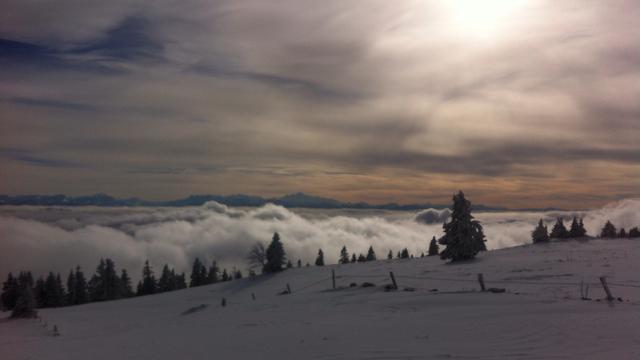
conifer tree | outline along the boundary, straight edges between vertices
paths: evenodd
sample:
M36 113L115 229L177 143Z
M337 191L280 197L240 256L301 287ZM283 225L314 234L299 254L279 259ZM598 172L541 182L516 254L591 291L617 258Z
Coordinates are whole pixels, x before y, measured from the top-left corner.
M19 290L19 286L17 278L14 277L11 272L8 275L7 280L3 283L2 292L0 297L2 302L2 307L7 310L11 310L15 307L18 296Z
M286 266L286 268L292 268L293 266L292 262L289 260L288 259Z
M273 236L271 242L267 248L265 253L266 261L262 272L269 273L273 273L281 271L283 269L283 265L287 263L287 260L284 248L279 235L276 231Z
M357 262L366 262L366 258L363 254L359 254L357 258Z
M46 295L47 297L45 286L45 282L41 275L36 281L33 291L37 309L38 308L42 308L46 306L47 300Z
M317 266L323 266L325 265L324 260L324 255L322 249L319 249L318 252L317 259L316 257L315 264Z
M397 254L396 258L400 259L401 257L401 251L398 251Z
M165 264L162 269L161 275L159 279L158 278L157 291L159 293L172 291L175 290L175 282L172 273L169 268L168 264Z
M425 257L424 251L423 253L422 251L420 257L423 258Z
M214 260L209 268L207 275L207 279L206 283L211 284L217 283L219 280L219 271L220 271L216 261Z
M639 238L640 236L640 230L638 227L634 227L629 230L628 238Z
M176 276L176 289L185 289L187 286L186 280L186 276L184 272L179 275Z
M587 232L584 226L583 219L584 218L580 218L578 228L578 233L577 231L578 237L585 237L587 234Z
M551 240L550 239L547 226L544 225L542 219L540 219L538 224L537 226L532 233L532 241L535 245L535 243L541 243L548 242Z
M139 290L137 294L138 296L154 294L157 290L157 282L154 275L152 268L150 265L148 260L146 260L143 268L142 275L142 279L140 285Z
M83 304L89 302L89 296L87 288L87 283L84 274L81 270L80 266L77 266L75 272L75 300L74 304Z
M353 263L357 262L357 258L355 253L353 253L351 257L351 258L350 262Z
M302 267L302 264L301 259L298 259L297 263L297 267L300 268Z
M601 232L600 237L603 238L613 238L617 237L617 231L614 225L609 221L607 221Z
M342 264L347 264L350 262L349 259L350 258L346 246L343 246L343 247L340 252L339 263Z
M393 259L393 254L392 250L389 250L387 257L388 261L389 260Z
M627 238L628 236L624 228L621 228L618 234L618 238Z
M568 238L577 238L581 237L581 231L577 217L573 217L573 218L569 231Z
M44 302L41 307L59 307L64 305L64 293L62 287L61 281L58 281L60 275L56 276L53 272L49 272L49 273L44 283L44 291L45 289Z
M407 248L404 248L401 253L400 255L401 259L408 259L410 256Z
M241 270L237 269L234 268L233 274L233 278L237 280L238 279L242 279L243 277Z
M119 289L120 296L118 297L126 298L134 296L134 292L133 292L131 279L126 269L122 269L119 281L120 291Z
M229 275L226 269L227 268L223 269L222 275L221 276L221 280L224 282L229 281L230 279Z
M433 236L430 242L428 250L428 256L435 256L439 255L439 247L435 236Z
M69 274L67 278L67 295L66 304L68 305L72 305L76 304L76 297L75 292L76 290L75 285L76 281L75 278L75 274L73 270L70 270ZM37 296L36 294L36 298L37 300Z
M486 250L485 239L482 226L471 214L471 205L470 201L466 200L462 191L453 197L453 204L451 210L450 222L443 224L444 236L439 240L440 244L447 246L440 254L441 259L450 259L454 261L466 260L474 258L478 252Z
M36 304L32 288L33 284L33 279L29 273L21 273L18 278L17 289L17 296L16 301L12 309L11 318L32 318L37 317Z
M550 234L550 238L555 239L563 239L568 237L569 233L566 228L563 222L563 218L558 217L556 222Z
M206 276L207 274L205 266L200 262L199 258L196 257L193 264L191 273L190 278L190 287L195 287L204 285L206 282Z
M366 257L366 261L372 261L376 260L376 255L372 247L373 246L370 246L367 253Z

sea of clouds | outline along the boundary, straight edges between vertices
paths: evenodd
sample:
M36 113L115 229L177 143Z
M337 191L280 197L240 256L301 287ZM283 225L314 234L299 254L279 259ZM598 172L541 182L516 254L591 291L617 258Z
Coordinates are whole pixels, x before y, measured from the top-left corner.
M390 249L395 253L405 247L418 256L427 249L429 240L442 234L442 223L449 215L448 210L427 209L419 212L400 212L373 210L329 210L289 209L271 204L258 208L231 208L215 202L210 202L201 207L167 208L36 207L0 207L0 275L4 278L9 271L30 270L39 275L51 271L65 273L78 264L91 274L101 257L113 258L118 268L127 268L134 279L138 278L144 261L148 258L157 271L165 263L188 273L193 259L198 257L208 263L214 260L229 269L235 266L244 270L248 267L245 258L251 246L258 241L267 244L274 232L279 232L284 243L287 255L294 263L299 259L312 264L319 248L323 249L327 263L336 263L341 246L346 245L350 252L365 253L371 244L380 258L385 257ZM530 232L541 217L550 227L558 215L570 220L571 216L583 216L589 234L596 235L607 220L611 220L616 226L628 228L640 225L640 199L627 199L596 210L580 212L478 212L473 215L483 223L489 250L530 243Z

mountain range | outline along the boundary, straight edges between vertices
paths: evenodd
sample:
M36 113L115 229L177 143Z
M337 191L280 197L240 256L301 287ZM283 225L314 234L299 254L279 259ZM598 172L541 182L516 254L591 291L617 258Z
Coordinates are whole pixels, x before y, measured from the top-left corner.
M429 208L441 209L449 207L446 205L426 203L404 204L391 203L381 204L371 204L364 202L344 202L329 198L319 197L299 192L273 198L266 198L244 194L224 195L213 195L209 194L193 195L184 198L173 200L155 201L136 198L116 198L106 194L98 194L83 196L69 196L61 194L51 195L20 195L14 196L0 195L0 205L64 206L102 206L106 207L125 206L166 206L171 207L200 206L209 201L214 201L229 206L257 207L270 203L290 208L343 209L341 208L356 209L407 210L417 210ZM474 209L480 211L495 211L508 210L507 208L481 205L473 205ZM557 209L535 209L539 210L559 210ZM518 209L522 210L534 210L532 209Z

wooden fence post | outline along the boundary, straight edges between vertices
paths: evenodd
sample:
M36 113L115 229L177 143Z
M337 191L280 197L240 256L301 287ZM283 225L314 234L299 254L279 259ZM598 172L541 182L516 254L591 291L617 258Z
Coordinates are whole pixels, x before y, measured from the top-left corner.
M611 293L606 281L606 277L603 276L599 278L607 296L607 300L610 301L614 300L614 298Z
M287 282L286 288L287 286L287 293L290 294L292 293L291 290L290 286Z
M336 284L335 271L336 270L332 269L332 286L335 291L336 288Z
M398 290L398 286L393 272L391 270L390 273L389 271L390 277L392 281L394 289Z
M486 291L483 275L484 274L480 273L478 275L478 282L480 283L481 291Z

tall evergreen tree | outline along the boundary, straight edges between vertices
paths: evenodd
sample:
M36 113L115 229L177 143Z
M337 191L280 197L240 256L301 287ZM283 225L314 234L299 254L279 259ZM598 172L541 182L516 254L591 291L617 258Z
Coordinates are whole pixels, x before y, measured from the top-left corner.
M323 266L325 265L324 260L324 255L322 249L319 249L318 252L317 259L316 257L315 264L317 266Z
M184 272L179 275L176 276L176 288L179 289L185 289L187 286L186 280L186 276Z
M568 237L569 236L569 232L567 230L565 226L562 218L558 217L556 222L552 229L551 233L550 234L550 238L555 239L563 239Z
M230 279L230 277L226 269L227 268L224 268L221 276L221 280L224 282L231 280Z
M587 232L584 226L583 219L584 218L580 218L578 228L578 233L577 231L578 237L585 237L587 234Z
M582 236L580 234L581 232L579 224L577 217L573 217L573 218L569 231L568 238L578 238Z
M342 264L347 264L350 262L349 259L349 254L345 245L343 247L340 252L339 263Z
M621 228L618 234L618 238L627 238L628 236L624 228Z
M36 304L33 292L33 279L30 273L26 272L22 272L18 278L18 284L16 303L12 309L11 318L32 318L37 317Z
M532 233L532 241L534 244L537 243L549 242L550 238L548 232L548 227L543 224L543 220L541 218L537 226Z
M11 272L8 275L7 280L3 284L1 298L2 303L2 307L6 310L11 310L15 307L16 303L19 294L19 288L18 279L13 276Z
M266 262L263 269L263 272L268 273L273 273L281 271L283 269L283 265L287 263L287 260L284 248L279 235L276 231L273 236L271 242L267 248L265 253L266 257Z
M370 246L367 253L366 257L366 261L372 261L376 260L376 255L372 247L373 246Z
M76 281L75 278L75 274L73 270L70 270L70 271L67 278L67 295L66 304L68 305L72 305L76 304L76 297L75 293L76 289L75 285Z
M235 280L242 279L243 277L241 270L237 269L234 266L233 273L233 277Z
M366 258L363 254L359 254L358 259L357 257L357 262L365 262L367 261Z
M486 250L485 239L482 226L471 214L471 205L470 201L466 200L462 191L453 197L453 204L450 217L451 221L443 225L444 235L439 242L447 247L439 254L442 259L450 259L453 261L466 260L474 258L478 252Z
M617 231L614 225L609 221L607 221L601 232L600 237L603 238L613 238L617 237Z
M141 285L139 289L138 296L154 294L157 290L157 282L154 275L152 267L150 265L148 260L146 260L143 268L142 275Z
M216 261L214 260L209 268L207 275L207 281L205 281L209 284L213 284L218 282L219 280L219 268Z
M629 230L628 238L639 238L640 236L640 230L638 227L634 227Z
M120 291L120 297L126 298L134 296L134 293L132 287L132 282L130 277L126 269L122 269L119 281Z
M75 300L74 304L83 304L89 302L89 296L87 287L87 284L84 273L81 270L80 266L77 266L75 272Z
M59 274L57 277L53 272L49 272L49 273L45 280L44 284L45 296L45 300L41 307L59 307L64 305L64 293L60 279Z
M357 262L357 258L355 253L353 253L351 257L351 258L350 262L353 263Z
M162 269L161 275L158 280L157 287L157 292L161 293L175 290L175 280L170 269L169 268L168 264L165 264Z
M430 242L428 250L428 256L435 256L439 255L439 247L435 236L433 236Z
M206 284L207 271L205 267L197 257L196 258L193 264L191 273L190 278L190 282L189 286L192 287L202 286L202 285Z
M298 259L297 263L297 267L300 268L301 268L302 264L301 259Z
M47 301L47 295L45 287L45 280L41 277L39 277L36 281L34 289L33 289L36 305L37 308L41 308L46 307Z
M389 260L393 259L393 254L392 250L389 250L387 257L388 261Z
M407 248L404 248L401 253L400 256L401 259L408 259L410 257L409 252Z

